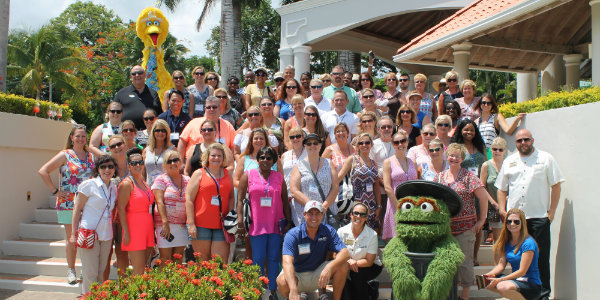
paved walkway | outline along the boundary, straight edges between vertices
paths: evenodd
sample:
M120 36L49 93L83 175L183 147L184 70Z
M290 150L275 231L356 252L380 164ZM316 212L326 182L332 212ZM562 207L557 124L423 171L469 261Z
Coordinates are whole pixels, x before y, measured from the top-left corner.
M65 300L76 299L80 295L70 293L48 292L25 291L9 290L0 289L0 299L13 300Z

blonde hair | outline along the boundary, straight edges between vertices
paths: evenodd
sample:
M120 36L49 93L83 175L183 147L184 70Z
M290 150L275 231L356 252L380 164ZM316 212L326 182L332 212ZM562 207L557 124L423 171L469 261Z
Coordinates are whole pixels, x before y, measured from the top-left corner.
M442 147L443 150L443 142L438 138L436 138L434 139L429 143L429 147L434 146L438 146Z
M501 137L496 137L492 142L491 146L493 147L495 146L500 147L504 149L506 149L506 140Z
M256 110L254 111L258 112L260 119L260 127L264 126L264 119L262 115L262 112L259 106L253 105L249 107L246 112L249 113L251 109L252 110Z
M167 164L168 166L167 162L170 158L171 160L171 156L176 155L181 159L181 158L180 154L177 151L173 150L168 150L164 153L163 157L163 161L162 165L164 170L166 170Z
M361 114L359 121L357 125L357 130L358 128L359 133L362 133L364 129L362 127L362 121L364 117L371 117L371 118L373 122L373 131L376 132L377 126L377 117L375 113L370 111L368 111L366 112Z
M201 159L202 165L204 168L208 168L208 163L209 163L208 159L211 151L215 149L221 151L221 152L223 156L223 160L220 167L224 167L227 165L226 162L226 157L225 150L223 145L219 143L214 143L210 145L209 145L206 150L202 153Z
M452 120L450 116L445 114L444 115L440 115L436 118L435 123L436 128L441 122L446 121L451 125L452 125Z
M463 161L466 156L467 151L466 147L462 144L456 143L452 143L447 147L446 151L446 155L449 156L450 153L458 151L458 152L460 152Z
M447 80L451 78L453 78L453 77L458 79L458 73L456 71L452 70L450 71L448 71L445 75L445 79Z
M476 89L476 84L473 80L467 79L466 79L462 81L461 86L461 90L468 86L472 87L475 93Z
M217 93L224 93L227 97L228 95L227 91L223 88L217 88L214 92L213 96L214 95L216 98ZM229 97L228 98L226 104L225 110L223 111L227 112L229 112L231 109L231 105Z
M158 119L154 124L149 134L148 142L147 146L148 150L153 152L155 148L156 144L156 139L154 136L154 131L157 129L166 129L166 134L164 144L165 149L167 149L171 147L170 135L170 129L166 121L162 120L163 119Z
M122 122L121 128L125 127L126 126L132 126L134 130L134 132L137 132L137 128L135 127L135 123L133 121L129 120L126 120Z
M423 124L421 131L422 132L426 129L433 129L434 133L437 133L436 129L434 125L435 124L429 123L424 125Z
M296 103L300 102L304 104L304 100L305 100L303 96L304 95L298 94L296 94L292 97L291 102L292 105Z
M424 80L426 83L427 79L427 76L425 74L419 73L415 75L413 79L415 81L420 80Z

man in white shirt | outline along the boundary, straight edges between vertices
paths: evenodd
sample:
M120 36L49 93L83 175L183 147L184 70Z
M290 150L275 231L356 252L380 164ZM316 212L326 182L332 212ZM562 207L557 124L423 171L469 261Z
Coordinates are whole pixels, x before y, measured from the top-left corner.
M329 133L330 139L332 144L336 142L334 130L335 126L340 122L344 122L350 130L349 143L357 134L357 125L359 121L358 117L354 114L348 111L346 107L348 103L348 99L345 92L341 90L334 92L333 102L334 110L327 113L323 119L323 124L325 128Z
M319 79L312 79L310 82L310 90L311 96L305 99L305 106L313 105L313 106L317 107L321 120L324 120L326 113L330 112L332 108L331 101L323 96L323 82Z
M538 265L543 288L550 291L550 266L549 262L551 242L550 227L559 201L561 190L561 183L565 181L557 163L549 153L539 150L533 147L534 140L530 131L526 129L518 130L515 138L518 152L511 155L505 159L497 177L495 185L498 189L497 196L501 214L506 217L506 211L515 208L522 210L526 215L528 233L535 239L539 247L539 254Z

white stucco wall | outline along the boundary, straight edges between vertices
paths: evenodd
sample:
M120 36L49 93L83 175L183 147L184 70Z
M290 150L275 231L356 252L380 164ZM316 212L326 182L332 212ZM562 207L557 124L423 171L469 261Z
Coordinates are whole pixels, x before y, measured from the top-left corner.
M552 154L557 161L566 179L563 185L559 205L551 229L552 238L551 263L553 294L556 299L598 299L600 294L600 286L597 282L598 260L597 254L600 250L600 239L597 234L598 227L595 221L600 211L600 185L596 177L600 164L596 157L600 144L596 128L597 117L600 113L600 102L528 114L521 124L520 128L527 128L532 132L534 139L534 147ZM503 137L507 139L509 151L515 152L514 137Z
M68 134L72 128L72 124L59 121L54 121L22 115L0 112L0 208L0 241L17 237L19 223L33 221L35 208L48 207L48 199L50 192L41 179L37 172L42 165L64 147ZM53 175L53 180L57 185L58 179L57 171ZM31 191L31 201L27 200L27 191Z

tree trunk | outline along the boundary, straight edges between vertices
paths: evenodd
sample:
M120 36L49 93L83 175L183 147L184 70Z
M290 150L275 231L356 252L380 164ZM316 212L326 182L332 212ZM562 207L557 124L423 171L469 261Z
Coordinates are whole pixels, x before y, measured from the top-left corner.
M0 92L6 92L7 59L7 46L8 42L9 22L10 4L10 0L0 0Z
M225 87L228 78L233 75L237 76L241 73L240 66L240 58L241 54L236 58L236 52L239 51L239 41L236 46L235 31L235 13L236 9L234 6L234 0L221 0L221 17L220 46L221 72L221 87ZM241 19L241 10L238 3L237 11L240 19Z
M354 74L358 73L359 74L361 69L360 62L361 57L360 53L350 51L346 50L342 50L338 51L338 64L342 66L346 72L347 71L351 72Z
M242 4L243 0L233 0L233 9L234 47L234 55L233 68L234 72L230 75L233 75L241 79L242 75L242 48L244 47L242 44L242 23L241 19L242 13ZM225 85L225 82L229 77L223 79Z

